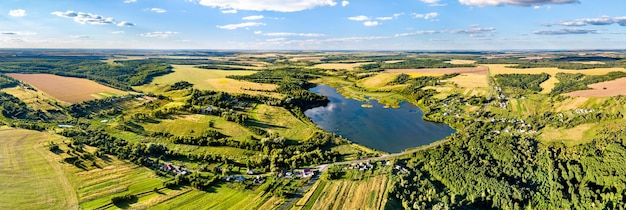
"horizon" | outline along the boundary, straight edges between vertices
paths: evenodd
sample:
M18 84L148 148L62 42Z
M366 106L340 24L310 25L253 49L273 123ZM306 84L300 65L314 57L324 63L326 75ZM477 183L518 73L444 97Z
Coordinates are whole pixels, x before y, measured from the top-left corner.
M16 1L5 2L5 9L0 12L0 44L2 48L59 49L137 49L160 50L253 50L274 51L291 50L334 51L452 51L571 50L589 50L596 49L615 50L626 49L626 16L621 9L626 7L626 1L610 0L602 2L587 0L396 0L392 1L308 0L301 1L271 0L260 1L236 0L227 3L215 0L177 0L162 2L139 0L120 0L101 2L85 2L73 0L63 0L51 2Z

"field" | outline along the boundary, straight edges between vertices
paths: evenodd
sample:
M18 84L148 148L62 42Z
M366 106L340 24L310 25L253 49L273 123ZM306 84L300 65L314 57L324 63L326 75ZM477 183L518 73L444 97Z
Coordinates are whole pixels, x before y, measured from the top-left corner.
M354 70L354 68L363 65L368 64L372 64L372 62L363 62L359 63L330 63L318 64L313 66L314 68L329 69L335 69L340 70L338 69L350 70Z
M58 164L45 144L50 140L62 138L48 133L18 129L0 128L0 181L0 195L0 209L76 209L78 204L75 193L71 186L65 173Z
M612 81L608 81L589 85L587 86L593 89L591 90L582 90L569 93L564 94L568 96L589 97L605 97L621 95L626 95L626 78L621 78Z
M304 195L302 199L296 203L292 209L367 209L383 209L387 201L387 197L386 197L389 180L386 176L382 175L380 176L376 176L363 181L336 180L328 181L322 181L310 188L310 191Z
M268 133L276 133L283 137L293 140L308 140L317 128L313 124L301 121L292 115L286 108L270 106L263 104L259 104L250 114L256 121L257 126L261 127L268 131Z
M57 104L62 105L70 105L70 103L60 101L53 97L43 92L39 91L35 89L31 89L24 87L14 87L12 88L6 88L1 90L4 92L10 94L27 104L29 108L36 110L56 110L60 109Z
M567 70L555 68L533 68L527 69L507 68L508 64L489 64L484 66L488 67L492 76L500 74L536 74L547 73L551 75L551 77L539 85L543 88L542 93L549 93L558 81L554 76L558 73L569 73L571 74L580 73L588 75L603 75L615 71L626 71L626 69L622 68L603 68L583 70Z
M249 75L254 73L257 71L231 70L211 70L196 68L194 66L184 65L173 65L173 73L153 78L152 83L143 86L135 87L140 90L147 90L158 89L166 89L170 85L180 81L186 81L194 85L193 88L204 90L213 90L231 93L244 93L256 95L261 94L265 94L280 98L280 94L264 92L262 91L271 91L276 89L276 85L270 84L263 84L237 80L226 78L229 75Z
M465 73L482 74L486 74L488 73L488 69L484 67L474 67L472 68L439 68L417 69L393 69L385 70L386 73L400 73L424 75L439 75L457 73L461 74Z
M457 76L446 80L447 82L451 82L455 84L459 87L463 89L463 95L476 96L487 96L489 92L488 76L484 74L474 73L463 73Z
M473 60L464 60L458 59L454 59L452 60L447 62L447 63L459 65L459 64L463 65L461 64L473 64L477 62Z
M62 101L73 103L78 103L84 101L107 97L127 94L126 92L122 91L102 85L87 79L66 77L48 74L5 74L8 76L29 84L54 97Z
M542 132L540 137L543 142L559 142L563 143L568 146L571 146L579 144L586 143L591 141L593 136L590 130L597 125L595 124L583 124L569 129L561 128L545 128Z

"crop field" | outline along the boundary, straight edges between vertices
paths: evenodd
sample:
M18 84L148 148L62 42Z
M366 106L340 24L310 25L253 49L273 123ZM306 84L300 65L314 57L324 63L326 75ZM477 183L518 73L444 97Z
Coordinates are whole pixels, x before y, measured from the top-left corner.
M173 73L157 77L154 78L151 84L141 86L135 88L142 90L148 90L152 87L157 86L161 86L165 87L180 81L186 81L194 85L193 87L197 89L222 91L230 93L245 93L255 95L262 94L266 95L268 94L275 97L279 97L281 94L275 93L261 92L264 91L271 91L276 89L276 85L270 84L263 84L237 80L226 78L229 75L249 75L254 73L257 71L237 70L210 70L197 68L189 65L173 65Z
M358 85L362 87L369 88L381 88L386 86L396 78L399 74L400 73L389 73L387 74L377 74L374 76L368 77L357 82Z
M107 97L127 94L126 92L102 85L90 80L86 79L60 76L48 74L5 74L23 82L27 83L60 100L71 103L78 103L84 101Z
M554 68L534 68L526 69L508 68L509 64L489 64L484 66L488 67L492 76L500 74L535 74L548 73L551 77L539 85L543 88L542 93L549 93L553 89L555 85L558 81L554 76L558 73L569 73L571 74L580 73L588 75L603 75L609 73L609 72L620 71L626 72L626 69L622 68L602 68L583 70L569 70Z
M317 64L313 66L313 68L330 69L335 69L340 70L338 69L350 70L354 70L354 68L363 65L367 64L371 64L374 62L361 62L357 63L331 63Z
M463 73L457 76L446 80L448 82L452 82L459 87L463 89L463 95L476 96L487 96L489 93L489 89L488 76L484 74L470 73Z
M587 85L593 90L582 90L564 94L568 96L589 97L605 97L621 95L626 95L626 78L622 78L611 81L609 81L593 84Z
M477 62L473 60L464 60L458 59L454 59L452 60L447 62L447 63L459 65L460 64L473 64Z
M62 137L40 132L18 129L0 128L0 181L0 195L0 209L76 209L78 204L75 193L65 173L45 144L49 141L61 140Z
M271 106L259 103L251 113L252 118L256 120L256 126L262 127L270 133L278 133L279 135L288 139L301 141L309 139L317 128L314 124L302 121L293 116L289 111L284 108Z
M303 200L307 200L303 206L299 201L292 209L383 209L387 201L386 197L389 180L386 176L376 176L363 181L354 181L342 180L324 181L313 188L312 187L310 192L303 197Z
M11 88L6 88L1 90L4 92L10 94L27 104L28 107L35 110L57 110L60 108L55 104L57 103L60 105L70 105L70 103L60 101L53 97L43 92L39 91L35 89L30 89L23 87L15 87Z
M150 208L153 209L231 209L235 210L246 209L273 209L278 207L283 201L280 200L258 191L248 190L233 189L223 184L210 188L209 192L204 192L196 190L189 191L174 198L158 204Z
M411 75L411 74L424 75L439 75L457 73L461 74L465 73L482 74L488 74L488 69L484 67L473 67L469 68L436 68L414 69L393 69L385 70L386 73L405 73Z

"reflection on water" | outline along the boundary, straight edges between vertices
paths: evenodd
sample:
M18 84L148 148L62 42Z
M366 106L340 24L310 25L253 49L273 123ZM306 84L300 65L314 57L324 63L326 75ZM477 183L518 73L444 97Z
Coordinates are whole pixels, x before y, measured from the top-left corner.
M422 119L423 113L419 108L409 103L403 102L398 109L388 108L384 108L384 105L374 101L369 102L374 107L368 108L364 108L360 106L365 103L351 99L347 99L340 94L336 92L336 89L325 85L320 85L310 90L310 91L327 96L331 102L326 106L310 109L305 111L305 115L307 116L322 129L338 134L356 143L361 144L379 150L392 153L399 152L405 149L428 144L441 139L453 133L455 131L446 124L427 122Z

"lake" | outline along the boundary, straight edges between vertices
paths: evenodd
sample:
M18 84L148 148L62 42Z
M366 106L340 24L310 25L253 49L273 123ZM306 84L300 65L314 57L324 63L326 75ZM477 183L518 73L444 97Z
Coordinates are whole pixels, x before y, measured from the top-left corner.
M434 123L423 120L423 111L412 104L405 102L401 103L399 108L384 108L384 105L372 100L368 102L374 107L368 108L364 108L360 106L366 103L352 99L348 99L336 91L336 89L326 85L320 85L309 90L320 95L327 96L330 101L326 106L309 109L304 112L317 126L325 130L338 134L351 141L374 149L391 153L397 153L409 148L426 145L446 137L455 132L452 128L445 124L441 123Z

